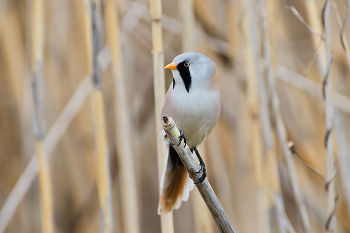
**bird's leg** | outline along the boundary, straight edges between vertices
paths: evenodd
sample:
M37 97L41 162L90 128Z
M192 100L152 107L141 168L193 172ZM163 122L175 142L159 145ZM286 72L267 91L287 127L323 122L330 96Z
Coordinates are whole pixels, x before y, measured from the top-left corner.
M202 175L195 184L197 184L203 182L206 177L207 173L206 171L205 164L198 151L196 147L193 148L195 152L200 163L198 164L201 166L200 170L195 173L199 173L203 172Z
M184 135L184 132L181 130L179 130L180 134L179 138L178 136L179 142L178 147L181 143L183 139L184 141L184 147L186 147L186 143L187 141Z
M193 153L193 149L190 149L191 153ZM190 179L192 179L193 180L191 176L192 175L189 175Z

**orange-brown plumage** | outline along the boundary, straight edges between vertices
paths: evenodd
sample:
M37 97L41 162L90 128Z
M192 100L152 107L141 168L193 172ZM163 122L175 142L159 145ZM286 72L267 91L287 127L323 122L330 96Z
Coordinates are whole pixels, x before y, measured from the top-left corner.
M183 197L184 189L189 177L188 173L183 165L176 164L174 168L169 172L173 172L173 178L170 183L169 186L163 189L159 200L158 211L159 214L163 214L168 212L175 208L179 200L181 201Z

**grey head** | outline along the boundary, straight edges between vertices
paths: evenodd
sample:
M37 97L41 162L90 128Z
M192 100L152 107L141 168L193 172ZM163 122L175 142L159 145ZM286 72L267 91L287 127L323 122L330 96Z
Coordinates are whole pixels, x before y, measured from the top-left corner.
M173 75L174 80L173 81L173 89L178 84L182 86L182 83L189 94L192 88L202 88L208 86L212 81L214 74L215 76L216 65L211 59L204 55L199 53L191 52L187 52L189 53L184 53L179 55L173 59L173 62L171 67Z

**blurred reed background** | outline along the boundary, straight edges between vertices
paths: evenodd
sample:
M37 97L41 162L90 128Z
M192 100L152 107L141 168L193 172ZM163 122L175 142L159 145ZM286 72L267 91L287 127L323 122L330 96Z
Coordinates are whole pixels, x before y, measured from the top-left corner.
M190 199L171 215L161 218L157 214L159 191L157 152L163 149L157 143L160 133L159 104L172 80L171 71L162 71L162 67L183 51L196 51L207 55L218 65L221 76L222 112L217 125L202 147L208 171L208 178L219 198L236 232L350 232L350 95L350 55L349 51L350 23L348 19L349 0L244 1L232 0L205 0L151 1L152 12L148 0L129 1L53 0L0 0L0 151L0 232L163 232L219 232L196 189L191 192Z

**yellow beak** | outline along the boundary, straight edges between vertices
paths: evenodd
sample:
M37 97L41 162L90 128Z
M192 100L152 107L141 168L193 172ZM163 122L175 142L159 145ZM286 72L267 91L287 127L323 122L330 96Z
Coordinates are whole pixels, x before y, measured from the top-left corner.
M168 69L173 69L171 70L177 69L177 66L173 63L171 63L167 65L163 68Z

